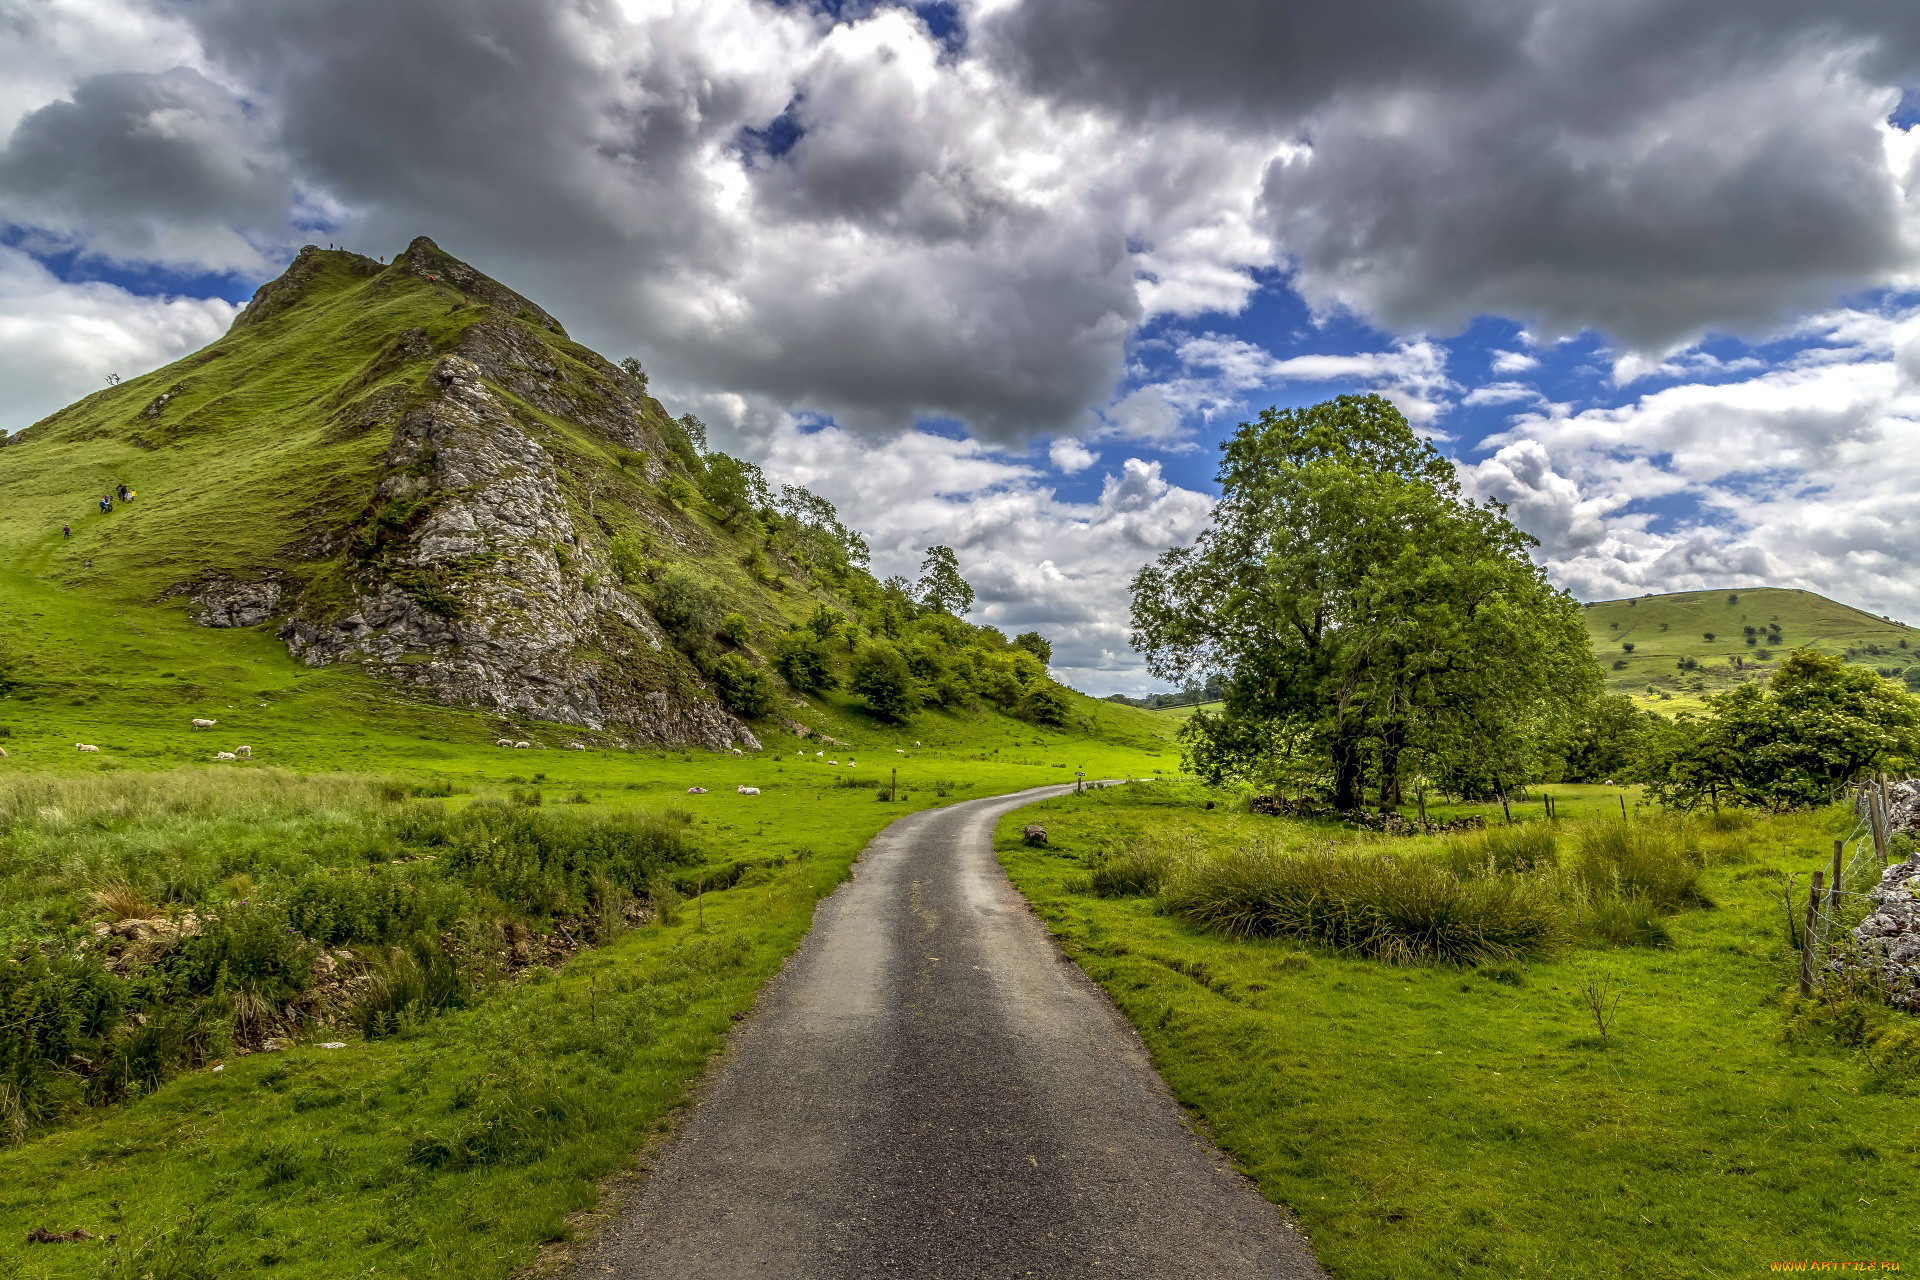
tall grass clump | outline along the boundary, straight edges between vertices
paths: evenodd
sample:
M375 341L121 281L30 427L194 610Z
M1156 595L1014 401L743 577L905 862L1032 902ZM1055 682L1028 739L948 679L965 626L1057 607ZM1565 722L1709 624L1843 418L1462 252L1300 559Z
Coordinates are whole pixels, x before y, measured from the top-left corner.
M1712 905L1699 882L1704 859L1695 836L1683 819L1673 819L1631 823L1595 822L1579 828L1572 866L1573 877L1590 899L1618 899L1643 903L1649 910L1664 913Z
M1092 893L1102 897L1149 897L1159 894L1174 872L1174 857L1169 851L1149 844L1138 843L1102 859L1093 867L1090 878Z
M1237 938L1286 938L1392 963L1475 963L1532 958L1547 951L1557 938L1557 904L1538 882L1520 877L1464 880L1433 859L1321 854L1289 854L1275 847L1254 847L1191 863L1166 885L1162 898L1171 914Z
M1553 828L1545 823L1532 822L1457 834L1449 837L1442 846L1442 858L1453 873L1464 878L1532 872L1559 865L1559 840Z

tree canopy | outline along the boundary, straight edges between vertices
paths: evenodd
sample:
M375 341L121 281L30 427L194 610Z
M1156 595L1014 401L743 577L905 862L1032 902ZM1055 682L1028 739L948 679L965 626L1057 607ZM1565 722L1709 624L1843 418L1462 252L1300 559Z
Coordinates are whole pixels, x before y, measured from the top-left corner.
M1600 688L1579 608L1529 557L1535 541L1506 519L1503 508L1464 499L1453 467L1379 395L1357 395L1304 408L1267 410L1222 445L1221 502L1194 546L1169 551L1134 579L1133 640L1157 676L1178 681L1220 673L1226 698L1219 713L1198 712L1185 730L1192 766L1209 777L1322 784L1341 811L1357 808L1370 781L1383 807L1398 803L1403 780L1413 769L1463 790L1494 792L1528 779L1552 741L1562 739Z
M925 608L957 617L963 616L973 607L974 591L961 574L955 552L948 546L928 547L922 566L918 587L921 602Z
M1826 803L1843 786L1878 771L1906 767L1920 759L1920 700L1870 669L1849 665L1833 655L1802 648L1785 657L1765 684L1750 683L1708 698L1705 717L1685 716L1656 733L1650 753L1651 794L1664 803L1688 809L1705 801L1752 805L1777 811Z

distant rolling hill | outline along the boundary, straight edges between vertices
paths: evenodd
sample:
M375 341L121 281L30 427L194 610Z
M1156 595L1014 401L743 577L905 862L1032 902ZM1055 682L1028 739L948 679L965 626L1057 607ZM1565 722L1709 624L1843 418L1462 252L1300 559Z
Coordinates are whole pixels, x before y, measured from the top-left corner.
M1590 636L1611 690L1634 695L1637 702L1670 711L1764 674L1794 648L1813 647L1920 686L1920 631L1807 591L1774 587L1676 593L1591 603L1584 608Z

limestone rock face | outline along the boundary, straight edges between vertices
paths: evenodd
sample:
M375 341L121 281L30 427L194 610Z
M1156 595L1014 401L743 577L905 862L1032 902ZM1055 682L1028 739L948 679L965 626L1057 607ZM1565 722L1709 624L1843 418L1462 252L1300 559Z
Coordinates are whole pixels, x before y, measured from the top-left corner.
M426 394L407 410L393 434L370 513L355 543L366 565L354 575L352 606L325 619L295 615L280 630L294 656L311 666L356 660L375 673L446 703L609 731L627 740L663 745L760 746L750 731L697 687L668 692L678 659L653 619L622 590L598 529L583 537L570 510L554 460L523 424L513 403L489 383L516 385L538 377L538 345L516 346L509 325L487 323L476 341L435 363ZM647 443L628 429L631 445Z
M1878 971L1889 992L1889 1002L1898 1007L1920 1014L1920 859L1913 859L1888 867L1871 893L1876 908L1853 932L1859 953Z

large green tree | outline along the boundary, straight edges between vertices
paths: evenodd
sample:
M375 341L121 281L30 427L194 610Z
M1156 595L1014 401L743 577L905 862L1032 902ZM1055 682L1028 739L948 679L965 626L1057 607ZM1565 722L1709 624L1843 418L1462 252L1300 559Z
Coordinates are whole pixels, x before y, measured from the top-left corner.
M1268 781L1309 772L1327 784L1337 809L1357 809L1370 779L1383 807L1398 803L1402 781L1413 769L1497 790L1524 781L1549 743L1561 738L1600 688L1578 607L1529 557L1535 541L1508 521L1501 507L1466 500L1451 465L1381 396L1361 394L1300 409L1268 409L1222 445L1221 501L1195 545L1168 552L1134 579L1133 640L1157 675L1175 681L1224 672L1224 706L1189 722L1189 758L1204 774Z

